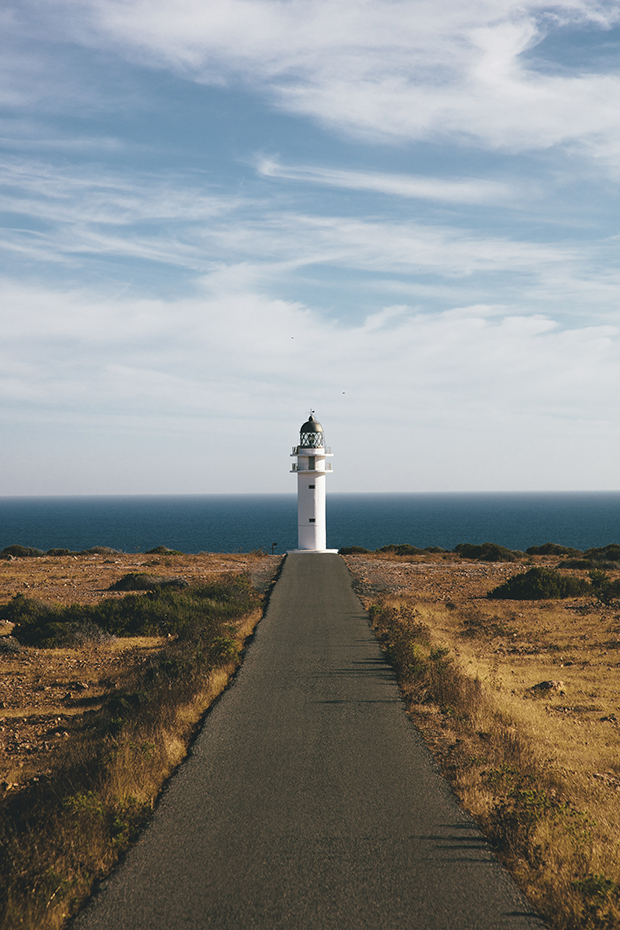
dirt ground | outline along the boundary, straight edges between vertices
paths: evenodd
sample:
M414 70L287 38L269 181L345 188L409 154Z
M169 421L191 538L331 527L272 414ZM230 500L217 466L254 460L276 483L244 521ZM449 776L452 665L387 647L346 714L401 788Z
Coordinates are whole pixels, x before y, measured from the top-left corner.
M574 748L581 743L583 757L589 756L594 728L603 729L608 758L591 762L594 770L603 766L609 779L620 776L608 757L619 749L620 691L620 615L617 608L601 606L593 597L556 602L488 601L487 591L533 564L555 566L559 560L553 557L534 557L529 564L477 562L437 554L421 557L345 556L357 592L367 606L380 595L414 596L433 627L434 635L449 645L463 663L483 680L526 709L529 689L543 678L564 681L563 694L553 694L545 701L546 717L579 725L562 734ZM12 791L50 772L58 748L78 729L82 716L97 709L103 695L118 686L125 673L162 645L157 638L119 638L108 644L70 649L41 650L25 648L16 653L0 651L0 790ZM180 577L194 584L209 579L214 573L249 571L257 588L265 591L281 561L281 557L250 554L150 555L120 554L25 558L0 561L0 605L18 593L53 603L90 603L124 594L109 591L109 586L130 571L144 571L165 577ZM0 636L10 634L10 625L0 626Z
M366 607L379 598L392 596L413 598L419 619L429 627L435 642L446 645L470 677L478 678L497 706L515 720L521 731L535 741L545 763L590 786L604 786L620 791L620 613L618 604L604 605L592 594L560 600L535 601L489 600L486 593L507 579L535 565L556 567L561 557L537 557L514 563L483 563L438 556L403 559L354 555L345 557L354 580L354 587ZM443 740L436 738L444 723L435 709L419 707L412 712L417 725L429 732L429 740L440 757ZM587 571L562 569L562 573L587 578Z
M404 595L415 594L430 602L438 603L457 598L485 597L488 590L501 584L510 577L525 570L522 563L490 563L465 561L451 555L446 557L440 555L422 556L408 556L392 559L386 556L372 556L356 555L344 557L354 580L354 586L359 596L369 601L375 596L382 594ZM537 559L536 564L554 565L558 560Z
M64 742L79 730L83 716L98 709L103 695L116 688L131 669L145 661L151 652L161 647L163 639L152 638L119 638L105 644L68 649L42 649L22 648L17 652L0 651L0 791L14 791L49 774ZM180 577L193 584L208 581L214 574L249 571L256 589L266 591L282 557L247 554L215 554L154 556L118 553L113 555L91 555L27 558L0 561L0 604L5 604L17 593L51 603L94 603L103 598L123 597L123 593L109 592L109 586L127 573L140 571L164 577ZM10 636L12 625L0 621L0 636Z

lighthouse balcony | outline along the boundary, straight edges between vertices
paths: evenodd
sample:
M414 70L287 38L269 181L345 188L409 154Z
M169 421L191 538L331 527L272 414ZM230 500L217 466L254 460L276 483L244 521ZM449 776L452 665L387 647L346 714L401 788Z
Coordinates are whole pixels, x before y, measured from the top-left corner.
M319 457L326 456L334 457L331 451L331 447L317 447L301 446L293 446L291 456L294 456L300 454L309 454L318 456Z
M311 468L305 465L301 465L297 463L293 463L291 468L291 472L295 472L297 473L301 472L308 473L321 474L327 472L332 472L332 463L325 463L324 469L319 469L315 467Z

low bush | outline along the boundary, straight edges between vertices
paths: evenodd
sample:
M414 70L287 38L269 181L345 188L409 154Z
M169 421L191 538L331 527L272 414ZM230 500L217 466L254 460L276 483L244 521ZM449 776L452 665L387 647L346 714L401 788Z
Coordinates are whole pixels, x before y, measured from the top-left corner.
M582 551L571 547L563 546L552 542L548 542L539 546L531 546L525 550L528 555L564 555L576 557L582 555Z
M465 543L458 544L454 547L454 551L464 558L490 562L513 562L518 560L518 556L511 550L505 547L492 543L487 542L480 545Z
M128 595L121 599L106 599L94 605L55 606L18 594L6 605L0 608L0 618L16 624L12 634L20 644L44 648L67 646L89 629L85 624L92 624L104 634L122 636L177 635L186 627L197 626L204 634L217 623L234 620L253 609L257 597L247 577L236 575L224 576L214 582L177 591L168 587L161 587L141 595Z
M620 545L616 544L610 544L604 547L592 548L587 550L583 553L581 558L572 558L560 563L558 567L585 569L616 569L620 568Z
M46 553L42 550L32 547L28 547L17 544L13 544L3 548L1 555L6 558L11 557L21 558L28 557L37 557L44 556Z
M375 634L386 657L394 668L400 684L409 699L418 704L437 704L444 712L453 713L455 708L472 713L480 698L481 692L480 683L463 675L455 663L447 648L440 645L432 645L430 629L417 619L415 608L404 599L395 604L384 602L370 607L369 614Z
M340 555L361 554L367 554L370 550L363 547L354 545L354 546L341 547L338 551Z
M106 642L113 638L112 635L103 630L89 619L77 620L66 622L48 619L39 625L31 624L15 629L17 641L24 646L31 646L37 648L71 648L88 644L96 644Z
M73 554L84 555L116 555L121 554L121 550L105 546L94 546L87 549L81 550L79 552Z
M571 558L559 562L557 568L576 569L585 570L597 568L605 568L610 567L611 563L601 563L590 559L580 558Z
M487 593L487 597L493 599L533 600L544 599L558 599L586 594L591 590L591 585L586 580L564 575L550 568L536 567L513 577Z
M390 544L379 548L381 549L375 550L380 553L392 553L399 556L412 555L425 555L427 550L418 548L409 544Z
M585 556L590 559L596 561L620 562L620 545L616 544L608 544L607 546L585 550Z
M612 580L605 571L598 569L594 569L589 572L591 585L596 595L600 602L606 605L612 605L616 600L620 599L620 578Z
M125 575L109 587L109 591L153 591L163 588L182 589L188 587L188 582L181 578L165 578L145 573L137 572L133 572Z
M147 551L145 554L151 555L155 554L164 555L182 555L183 553L177 550L169 548L163 545L160 545L156 547Z
M95 546L88 549L77 551L66 548L53 548L46 551L33 547L28 547L17 544L13 544L4 548L0 553L0 559L21 558L37 558L47 556L59 557L63 556L86 555L115 555L120 554L120 550L104 546Z

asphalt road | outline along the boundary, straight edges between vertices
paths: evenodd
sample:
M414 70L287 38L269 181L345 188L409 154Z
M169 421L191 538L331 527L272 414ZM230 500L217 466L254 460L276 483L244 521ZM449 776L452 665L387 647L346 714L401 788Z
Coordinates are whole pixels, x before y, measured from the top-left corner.
M392 671L382 657L340 556L328 554L289 554L269 606L235 682L211 711L191 754L170 783L147 831L74 924L75 930L250 930L511 930L540 930L542 925L495 859L471 819L461 810L404 710Z

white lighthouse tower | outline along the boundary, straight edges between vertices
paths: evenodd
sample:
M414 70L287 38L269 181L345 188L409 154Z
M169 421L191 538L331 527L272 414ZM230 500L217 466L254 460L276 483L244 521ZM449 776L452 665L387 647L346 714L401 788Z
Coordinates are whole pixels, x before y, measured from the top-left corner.
M331 450L325 446L323 428L312 411L307 421L301 426L299 445L293 447L292 456L298 459L292 466L291 472L298 474L298 550L326 552L325 477L332 469L331 463L326 463L326 459L332 457Z

